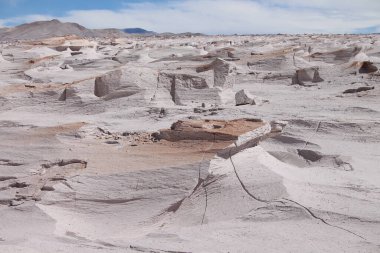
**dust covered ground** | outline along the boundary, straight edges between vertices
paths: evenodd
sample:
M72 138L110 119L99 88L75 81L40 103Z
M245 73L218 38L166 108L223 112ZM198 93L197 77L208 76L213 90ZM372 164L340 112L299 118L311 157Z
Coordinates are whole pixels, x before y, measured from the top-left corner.
M380 71L380 35L311 35L297 36L279 35L274 36L191 36L141 37L110 39L86 39L70 36L33 41L1 42L0 49L0 252L380 252Z

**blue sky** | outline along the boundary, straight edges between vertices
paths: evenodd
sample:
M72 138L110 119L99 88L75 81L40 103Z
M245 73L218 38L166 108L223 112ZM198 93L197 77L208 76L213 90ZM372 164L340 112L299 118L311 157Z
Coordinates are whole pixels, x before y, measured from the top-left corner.
M351 33L380 32L380 0L140 0L5 0L0 0L0 26L14 26L22 23L56 18L64 22L75 22L90 28L116 28L139 27L159 32L200 32L210 34L231 34L238 33L243 34L266 33Z
M126 4L131 3L142 2L138 0L69 0L0 0L0 18L9 18L19 16L34 14L45 14L57 16L62 16L67 12L73 10L92 10L97 9L112 10L116 10L124 8ZM152 2L164 2L164 0L153 0Z
M8 18L32 14L47 14L59 16L62 15L66 12L75 9L107 9L115 9L123 7L121 1L115 0L109 0L105 1L99 0L76 1L54 0L0 0L0 14L1 18Z

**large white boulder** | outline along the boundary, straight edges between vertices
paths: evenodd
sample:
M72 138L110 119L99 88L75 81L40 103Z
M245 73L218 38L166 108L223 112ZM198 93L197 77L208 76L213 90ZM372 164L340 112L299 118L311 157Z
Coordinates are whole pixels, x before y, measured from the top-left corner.
M112 99L131 96L146 91L151 91L157 88L157 72L151 69L142 67L137 68L135 67L125 67L120 69L112 71L100 76L95 79L94 94L107 100Z
M198 105L203 103L216 104L220 103L219 89L209 87L205 79L201 77L185 73L160 73L158 79L158 89L162 94L162 89L166 90L170 95L173 102L178 105L192 105L190 104Z
M122 70L116 70L108 73L95 79L95 83L94 92L95 96L102 97L107 95L111 93L115 90L119 88L121 84L122 74L123 74Z
M206 71L213 70L214 76L214 87L223 88L221 89L228 88L232 88L235 83L236 67L235 65L222 59L218 58L209 64L204 65L197 68L196 69L197 73Z

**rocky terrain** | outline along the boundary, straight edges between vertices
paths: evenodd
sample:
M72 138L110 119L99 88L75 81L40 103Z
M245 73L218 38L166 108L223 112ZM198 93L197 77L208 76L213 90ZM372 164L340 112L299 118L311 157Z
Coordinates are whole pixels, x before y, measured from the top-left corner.
M4 29L0 36L0 120L0 252L365 252L380 252L380 71L380 35L317 35L205 36L179 35L106 38L73 33L46 36L43 29L32 39L20 26L16 33ZM18 41L8 40L17 34Z

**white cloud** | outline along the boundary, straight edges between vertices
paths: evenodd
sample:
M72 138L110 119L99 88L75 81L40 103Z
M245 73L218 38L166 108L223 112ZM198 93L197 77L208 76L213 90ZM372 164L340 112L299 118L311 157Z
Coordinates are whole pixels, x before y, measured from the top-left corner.
M352 32L363 28L380 25L380 0L349 0L288 0L282 1L276 0L184 0L182 1L170 1L164 4L149 2L126 4L124 8L118 11L104 10L73 10L58 18L63 21L75 22L91 28L101 28L112 27L116 28L139 27L160 32L199 32L211 34L256 33L341 33ZM49 16L30 15L25 17L14 18L11 22L34 21L39 18L44 20L54 18Z
M4 21L6 21L3 23L11 23L11 24L28 22L41 21L47 21L55 18L52 16L46 15L32 14L34 15L29 15L20 17L16 17L3 20Z
M256 0L259 2L269 5L279 5L291 7L296 8L330 9L347 11L350 10L365 10L380 11L380 2L376 0L353 0L349 1L345 0L306 0L308 1L302 0Z

